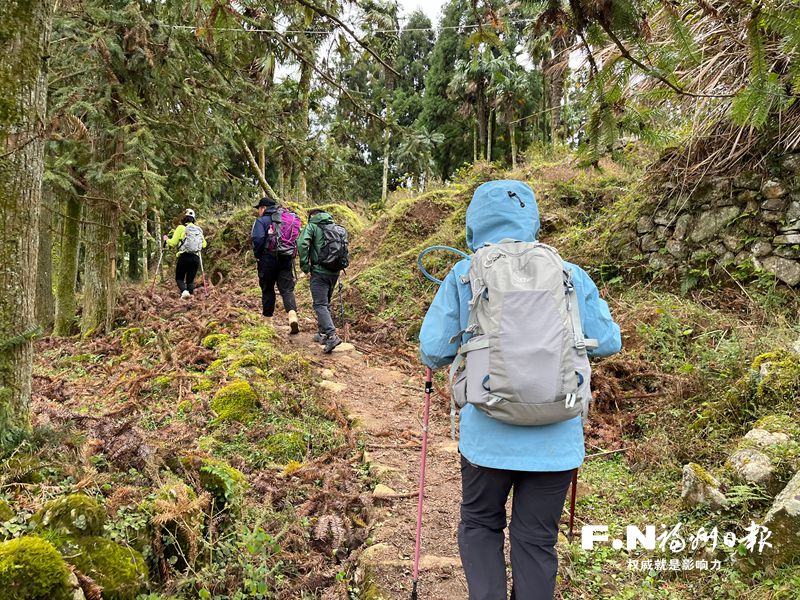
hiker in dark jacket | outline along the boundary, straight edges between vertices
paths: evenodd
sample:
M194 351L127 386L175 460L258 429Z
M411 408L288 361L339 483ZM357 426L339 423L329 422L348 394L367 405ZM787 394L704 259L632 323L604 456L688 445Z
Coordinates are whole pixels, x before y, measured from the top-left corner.
M276 255L269 251L269 241L268 236L272 222L272 217L279 209L277 203L272 199L265 197L254 207L258 212L258 216L255 221L252 230L253 252L257 260L259 283L262 293L262 314L270 319L273 315L276 301L275 286L277 286L282 298L284 308L288 315L291 334L299 333L299 325L296 312L297 308L294 292L295 285L294 266L294 256Z
M186 299L191 297L194 293L195 286L194 281L200 265L200 253L207 245L202 229L195 224L195 213L193 209L186 209L180 225L173 232L172 236L164 235L163 239L168 247L178 249L175 276L177 285L181 293L181 298Z
M339 271L318 264L318 259L324 243L323 228L336 224L330 214L319 209L312 209L309 213L309 223L303 230L298 241L298 246L301 270L305 273L310 273L310 288L319 331L314 337L314 341L325 344L324 352L329 353L343 341L337 334L330 312L330 302L339 277Z

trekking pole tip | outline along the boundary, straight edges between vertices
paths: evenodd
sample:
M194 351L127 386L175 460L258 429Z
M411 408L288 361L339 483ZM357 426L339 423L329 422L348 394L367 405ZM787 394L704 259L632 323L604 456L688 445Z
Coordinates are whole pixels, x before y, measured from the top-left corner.
M416 579L413 582L411 596L411 600L418 600L417 583Z

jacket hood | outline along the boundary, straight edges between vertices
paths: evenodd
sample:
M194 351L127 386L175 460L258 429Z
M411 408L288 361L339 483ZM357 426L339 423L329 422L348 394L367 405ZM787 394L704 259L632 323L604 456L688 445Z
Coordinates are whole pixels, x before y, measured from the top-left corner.
M310 218L309 222L318 225L325 225L334 223L332 216L326 212L321 212L314 215Z
M466 239L468 247L473 251L488 243L497 243L505 239L511 239L528 242L535 241L540 228L539 211L533 190L525 183L514 180L499 180L485 183L477 188L467 210L466 217Z

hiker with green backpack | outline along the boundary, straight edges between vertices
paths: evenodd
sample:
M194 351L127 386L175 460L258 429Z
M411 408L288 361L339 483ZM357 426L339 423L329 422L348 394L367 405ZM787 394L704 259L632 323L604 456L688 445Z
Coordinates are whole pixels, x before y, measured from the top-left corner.
M556 581L558 527L570 481L584 459L583 424L591 397L589 357L609 356L621 350L621 333L590 277L579 267L561 259L556 250L536 241L541 221L532 188L519 181L494 181L478 187L466 213L466 238L473 255L458 262L443 281L425 317L420 334L420 357L430 369L451 365L452 420L460 407L459 446L461 457L462 497L458 544L471 600L505 600L507 587L504 551L507 497L513 488L512 514L509 529L512 575L512 600L552 600Z
M202 230L195 222L195 210L188 208L181 220L181 224L177 226L171 237L164 234L163 239L168 247L178 249L175 276L177 285L181 293L181 299L187 299L193 296L195 287L194 281L198 270L201 266L201 251L208 245Z
M343 342L338 335L330 313L330 302L340 274L349 264L348 239L346 230L334 221L330 214L320 209L311 209L309 213L309 223L301 232L298 244L301 270L305 273L310 273L310 288L319 331L314 337L314 341L324 345L324 353L330 353Z

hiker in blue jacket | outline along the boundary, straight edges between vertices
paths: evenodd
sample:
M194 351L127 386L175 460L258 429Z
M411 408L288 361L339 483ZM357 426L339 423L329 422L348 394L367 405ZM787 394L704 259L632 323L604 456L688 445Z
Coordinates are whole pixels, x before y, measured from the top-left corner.
M458 529L458 545L468 584L470 600L497 600L506 598L506 576L503 550L506 521L506 503L510 490L514 489L511 521L509 526L512 570L512 600L550 600L554 594L557 569L556 543L559 523L568 487L574 472L584 461L583 425L580 416L553 424L540 426L520 426L503 423L468 404L460 412L459 449L461 456L462 488L461 520ZM540 228L540 218L534 194L529 186L519 181L496 181L482 184L475 192L466 214L467 245L474 251L483 245L509 239L527 242L535 241ZM425 317L420 334L420 353L422 362L433 369L452 363L462 342L467 342L469 333L450 343L451 338L467 327L471 291L469 283L461 281L469 273L470 259L462 259L447 275ZM588 350L591 356L599 357L613 354L621 350L620 331L591 278L580 268L565 261L565 267L571 269L585 337L597 339L598 347ZM513 192L520 201L508 201Z

